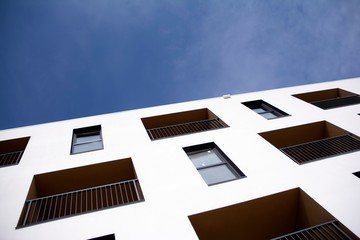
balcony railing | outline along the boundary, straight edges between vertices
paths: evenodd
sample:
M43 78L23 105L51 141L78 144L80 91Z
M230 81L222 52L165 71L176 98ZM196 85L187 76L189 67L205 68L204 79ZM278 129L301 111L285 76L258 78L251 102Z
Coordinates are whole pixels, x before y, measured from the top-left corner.
M59 194L28 200L25 203L23 212L25 215L19 223L18 227L23 227L48 221L57 219L109 208L143 201L144 199L139 183L137 179L121 182L90 188Z
M213 118L215 119L210 119L180 124L166 126L157 128L147 129L148 134L152 140L182 135L194 133L211 130L223 128L228 126L219 118Z
M347 106L356 104L360 104L360 96L356 95L355 96L339 97L336 98L323 100L319 101L311 102L312 104L317 106L323 109L329 109L339 107Z
M338 221L333 221L325 223L316 226L305 229L285 235L272 239L273 240L311 240L331 240L351 240L351 238L343 231L337 226Z
M337 136L301 144L291 146L279 149L289 157L299 164L307 163L308 162L317 160L342 154L348 153L360 150L360 142L359 138L355 136L350 134L345 135Z
M0 154L0 167L3 166L14 165L19 163L24 151L17 151L13 152Z

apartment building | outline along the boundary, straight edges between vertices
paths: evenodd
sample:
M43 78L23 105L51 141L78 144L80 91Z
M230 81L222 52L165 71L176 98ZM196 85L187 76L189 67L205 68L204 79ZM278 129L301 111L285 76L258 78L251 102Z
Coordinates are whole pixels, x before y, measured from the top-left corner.
M206 99L43 124L0 131L0 187L2 194L0 200L0 239L226 239L360 239L360 78L343 80Z

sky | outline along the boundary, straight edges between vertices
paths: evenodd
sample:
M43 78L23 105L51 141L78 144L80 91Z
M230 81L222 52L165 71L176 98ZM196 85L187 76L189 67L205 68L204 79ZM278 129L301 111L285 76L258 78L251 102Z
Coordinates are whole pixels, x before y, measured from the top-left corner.
M177 0L167 1L159 0L0 0L0 129L5 129L81 117L221 96L225 94L235 94L356 77L360 77L360 0L235 0Z

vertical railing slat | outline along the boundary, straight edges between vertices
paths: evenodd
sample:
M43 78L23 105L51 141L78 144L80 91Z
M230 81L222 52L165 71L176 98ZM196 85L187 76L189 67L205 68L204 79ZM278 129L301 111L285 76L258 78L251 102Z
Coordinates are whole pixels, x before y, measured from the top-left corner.
M30 201L29 200L28 205L25 216L23 223L23 227L24 225L25 227L26 223L29 213L31 207L32 201ZM26 203L25 204L26 206Z
M131 203L134 203L142 200L142 196L140 194L141 188L136 178L128 181L119 182L106 185L59 194L44 197L35 199L27 200L24 205L25 212L21 227L24 226L45 222L51 220L83 213Z

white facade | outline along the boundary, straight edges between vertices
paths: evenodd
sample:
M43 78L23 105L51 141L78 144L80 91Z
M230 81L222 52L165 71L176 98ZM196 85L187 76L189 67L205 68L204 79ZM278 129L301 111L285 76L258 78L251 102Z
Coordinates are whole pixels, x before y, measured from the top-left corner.
M351 173L360 171L360 151L341 155L301 165L297 164L260 136L258 133L325 120L360 137L360 104L324 110L291 96L295 94L333 88L340 88L360 95L360 78L351 79L243 94L233 95L229 98L214 98L96 116L43 124L0 131L0 141L30 136L29 142L19 164L0 168L0 188L2 193L0 200L0 239L88 239L114 233L117 239L199 239L187 216L242 202L298 187L304 191L356 235L360 238L360 179ZM47 222L17 229L17 224L34 175L131 157L146 201ZM151 141L142 123L141 118L197 109L207 108L223 120L229 127L215 130ZM184 151L185 147L213 141L247 177L241 179L211 186L206 184ZM72 155L70 153L73 129L101 124L104 149L95 151ZM261 99L291 115L269 121L242 104L243 102Z

